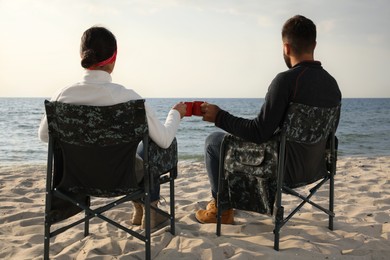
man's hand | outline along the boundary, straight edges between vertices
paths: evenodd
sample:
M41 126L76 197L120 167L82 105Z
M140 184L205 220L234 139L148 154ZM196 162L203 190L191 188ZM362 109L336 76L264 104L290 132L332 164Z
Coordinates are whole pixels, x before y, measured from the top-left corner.
M210 122L215 123L216 117L218 113L221 109L216 105L205 102L201 105L201 109L203 117L203 121L207 121Z

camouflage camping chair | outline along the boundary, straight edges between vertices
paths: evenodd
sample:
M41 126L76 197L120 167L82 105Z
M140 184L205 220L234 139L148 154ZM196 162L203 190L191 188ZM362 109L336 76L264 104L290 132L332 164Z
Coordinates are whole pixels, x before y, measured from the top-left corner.
M170 184L170 214L157 209L153 209L171 219L171 233L175 234L174 217L174 180L177 175L177 146L176 139L168 149L161 149L149 139L144 104L144 100L133 100L123 103L110 106L94 106L76 105L45 101L45 106L49 129L49 139L46 190L44 252L44 260L49 258L50 239L76 225L84 222L84 236L89 235L89 219L96 217L113 225L133 236L145 242L145 259L151 259L150 228L150 190L155 181ZM130 229L107 217L103 213L129 200L141 200L145 206L145 233L140 232ZM142 185L138 185L135 172L136 150L141 141L144 145L144 158L143 163L144 177ZM106 205L92 208L91 203L91 197L110 197ZM81 211L85 211L85 216L74 220L67 220ZM51 231L51 226L65 220L68 221L56 230Z
M230 208L252 211L275 216L274 241L274 249L279 251L279 236L280 230L287 222L298 211L307 203L324 212L329 216L329 229L333 230L333 219L335 215L333 211L334 199L334 176L336 172L337 150L337 139L335 135L340 113L340 106L328 108L313 107L301 104L291 103L287 112L283 125L278 134L268 142L261 144L252 143L231 135L226 135L222 143L221 151L218 195L217 204L218 211L217 216L217 235L221 235L221 215L223 210ZM312 201L311 197L329 180L329 205L328 210ZM284 217L284 209L282 205L282 192L299 198L303 201L286 217ZM303 195L293 189L316 183L310 190L309 194Z

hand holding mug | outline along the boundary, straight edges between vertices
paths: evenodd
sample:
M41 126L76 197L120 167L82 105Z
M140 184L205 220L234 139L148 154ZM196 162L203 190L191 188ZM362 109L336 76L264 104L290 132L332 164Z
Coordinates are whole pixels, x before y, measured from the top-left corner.
M208 102L204 102L201 106L201 109L203 117L203 121L206 121L214 123L216 119L216 117L218 113L221 109L216 105L207 103Z
M181 102L179 103L178 103L172 108L176 110L180 113L181 118L182 118L186 115L187 107L185 103Z

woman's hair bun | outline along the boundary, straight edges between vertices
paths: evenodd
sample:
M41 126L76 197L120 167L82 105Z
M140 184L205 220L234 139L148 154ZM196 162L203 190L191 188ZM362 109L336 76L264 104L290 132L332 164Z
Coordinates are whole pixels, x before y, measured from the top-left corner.
M90 49L86 49L88 50L83 51L82 55L81 64L83 68L88 68L92 66L98 62L94 50Z

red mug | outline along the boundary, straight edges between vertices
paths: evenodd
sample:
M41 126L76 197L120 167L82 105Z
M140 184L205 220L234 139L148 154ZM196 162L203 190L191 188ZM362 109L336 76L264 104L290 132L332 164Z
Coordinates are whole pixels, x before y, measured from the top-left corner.
M203 105L204 101L193 101L192 110L192 114L196 116L202 116L201 105L202 103Z
M193 104L193 102L184 102L186 105L186 112L185 116L192 116Z

